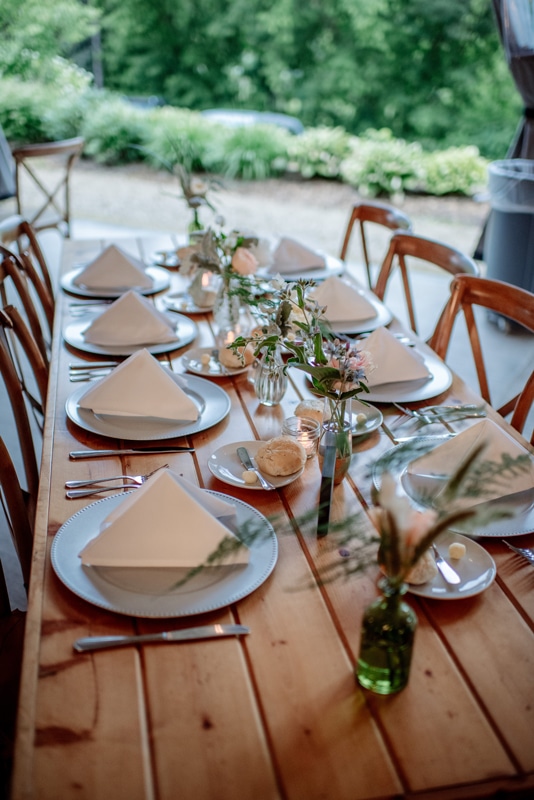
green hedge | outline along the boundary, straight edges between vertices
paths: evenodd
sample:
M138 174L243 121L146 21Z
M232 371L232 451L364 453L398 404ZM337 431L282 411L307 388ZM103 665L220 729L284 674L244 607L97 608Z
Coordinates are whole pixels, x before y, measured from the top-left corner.
M105 164L117 164L143 160L152 165L170 169L178 162L191 171L204 171L247 180L263 179L291 172L310 179L317 176L345 182L355 187L362 195L394 197L406 192L418 192L436 195L451 194L472 195L486 186L487 163L474 146L454 147L441 151L427 153L420 144L395 139L389 130L370 130L358 137L350 135L342 128L308 128L300 137L274 126L258 125L236 128L228 128L207 119L197 112L171 107L143 110L117 95L84 87L71 91L15 80L0 79L0 90L3 100L0 110L0 123L9 142L31 142L59 139L81 134L86 138L85 155Z

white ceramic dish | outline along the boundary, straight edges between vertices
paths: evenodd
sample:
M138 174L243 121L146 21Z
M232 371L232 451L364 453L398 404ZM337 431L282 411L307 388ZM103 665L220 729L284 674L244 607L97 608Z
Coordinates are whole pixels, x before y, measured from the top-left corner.
M111 356L128 356L140 349L146 349L153 354L159 354L182 348L193 341L199 333L196 324L186 316L179 315L179 318L173 317L173 322L176 334L176 339L172 341L152 344L122 345L101 345L86 341L83 334L90 324L92 320L82 318L69 323L64 330L63 337L66 343L79 350L90 353Z
M134 289L144 295L151 295L162 291L168 288L170 284L170 277L168 271L160 267L150 266L146 268L146 272L152 279L153 283L151 287L123 287L95 289L84 286L79 286L73 282L83 270L85 266L81 266L68 272L60 278L60 286L68 293L83 297L92 297L116 299L129 290Z
M204 314L212 312L212 307L200 307L195 304L187 293L185 293L166 295L162 298L162 302L165 308L173 312L188 314Z
M439 572L432 581L418 585L408 584L409 592L420 597L442 600L456 600L474 596L488 588L494 580L496 575L496 566L493 559L484 548L470 538L454 532L446 531L438 537L435 543L441 555L453 568L459 575L461 579L460 583L453 585L447 583ZM466 548L466 554L460 559L450 559L448 551L449 545L453 542L462 542Z
M262 442L254 440L241 441L222 446L209 457L208 467L213 475L224 483L244 489L259 490L264 491L260 483L246 484L242 477L245 468L241 463L236 452L238 447L246 447L251 457L254 458ZM267 473L263 472L264 477L277 488L285 486L298 479L304 471L304 467L297 472L287 476L280 477L272 476Z
M278 553L278 544L274 530L266 518L253 508L241 501L216 492L210 493L236 505L237 526L252 525L259 533L251 541L249 564L238 568L214 568L214 574L208 576L205 569L197 577L189 579L180 586L175 584L184 577L183 570L131 570L121 569L105 570L83 567L78 554L87 543L99 533L100 524L125 497L124 493L105 498L83 508L63 524L54 537L51 552L51 560L54 571L65 586L79 597L96 606L118 613L137 617L154 618L181 617L214 611L238 601L257 589L267 578L275 567ZM177 511L177 527L179 524L179 511Z
M85 385L76 388L66 400L66 412L69 419L85 430L101 435L114 438L138 441L154 441L185 436L210 428L225 418L230 411L231 403L229 396L220 386L208 380L193 376L187 376L187 391L199 408L199 418L194 422L176 423L145 418L95 415L91 410L79 407L78 401L89 388Z
M381 411L372 405L367 405L361 402L357 398L353 398L351 404L352 418L353 422L352 427L352 432L353 438L359 436L367 435L377 429L382 423L383 419L383 415ZM360 415L364 415L366 419L356 419Z
M205 377L226 377L240 374L248 370L249 366L244 366L236 369L225 367L215 358L211 356L209 364L205 365L202 362L202 356L213 352L213 348L206 347L204 348L196 348L188 350L181 358L182 364L187 371Z

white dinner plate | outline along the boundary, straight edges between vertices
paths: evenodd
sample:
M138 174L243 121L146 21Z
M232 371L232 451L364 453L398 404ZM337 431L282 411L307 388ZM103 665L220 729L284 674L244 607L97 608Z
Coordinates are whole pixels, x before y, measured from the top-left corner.
M319 255L324 257L326 263L325 267L303 270L300 272L291 272L287 273L274 271L274 267L260 268L257 274L270 280L280 274L281 278L286 282L297 281L301 279L306 280L322 281L333 275L341 275L345 270L346 266L344 262L339 259L317 250Z
M212 356L208 364L204 365L201 360L203 355L213 353L213 348L207 347L203 348L196 348L188 350L181 358L182 364L186 370L195 374L206 377L225 377L237 375L247 371L249 367L247 365L237 368L232 368L223 366L220 361Z
M243 480L242 475L245 470L237 455L237 447L246 447L251 457L255 458L257 451L263 442L254 440L235 442L221 447L209 456L208 467L213 475L224 483L241 488L264 491L260 483L248 484ZM299 471L287 476L272 476L265 472L261 472L265 478L277 488L285 486L298 479L304 471L304 466Z
M151 295L162 291L169 287L170 283L170 277L168 271L160 267L150 266L146 268L146 274L151 277L153 282L151 287L137 287L133 286L95 289L84 286L79 286L73 282L85 267L81 266L68 272L61 277L60 283L61 288L72 294L83 297L92 297L116 299L128 291L133 289L144 295Z
M443 481L421 477L421 481L417 481L417 476L407 472L409 465L419 457L432 450L455 434L450 435L419 437L400 444L388 451L376 461L373 470L373 481L376 489L380 488L380 477L385 468L394 476L397 485L420 507L432 508L433 496L443 487ZM534 489L522 492L518 498L511 494L499 500L499 505L508 506L514 514L513 517L497 520L473 531L472 535L478 537L508 537L532 532L534 528ZM459 526L450 530L461 531ZM497 505L497 500L491 502Z
M378 428L382 424L383 418L382 412L374 406L364 404L354 397L351 402L352 426L352 436L354 437L367 435ZM362 415L365 417L358 419Z
M461 578L460 583L453 585L446 583L440 572L432 580L422 584L408 584L409 592L420 597L442 600L453 600L471 597L480 593L489 587L495 578L496 574L496 564L488 552L476 542L466 536L450 531L446 531L436 538L435 544L442 557L449 563ZM466 548L466 554L460 559L450 559L448 551L449 545L453 542L462 542Z
M430 377L419 380L382 384L369 387L370 392L365 394L366 400L375 403L387 403L396 402L401 403L422 401L435 397L447 390L452 383L452 373L444 362L433 353L425 351L421 354Z
M196 421L177 423L147 418L100 415L79 406L78 401L89 388L85 385L76 388L66 400L66 412L69 419L85 430L101 435L118 439L141 441L154 441L185 436L208 429L224 419L230 411L231 403L229 396L220 386L208 380L188 375L186 391L197 405L199 409L199 416Z
M198 331L196 324L186 316L180 315L178 319L173 317L173 323L176 335L175 339L171 341L152 344L120 345L101 345L86 341L84 337L84 333L91 323L93 319L78 319L69 323L64 330L63 337L66 343L79 350L90 353L112 356L127 356L131 355L140 349L146 349L152 354L159 354L182 348L191 342L196 338Z
M213 568L213 574L208 575L208 569L201 571L198 576L190 578L179 587L175 584L183 578L184 570L164 569L101 569L83 566L78 555L85 545L99 533L101 522L126 498L124 493L102 499L83 508L63 524L54 537L51 550L51 562L56 575L74 594L92 604L117 613L138 617L153 618L180 617L210 612L235 603L257 589L267 578L275 567L278 553L278 544L274 530L266 518L255 509L241 501L216 492L209 493L236 505L238 536L240 527L246 526L247 533L251 526L257 534L250 539L248 564L235 568ZM176 523L179 529L180 514L177 508Z

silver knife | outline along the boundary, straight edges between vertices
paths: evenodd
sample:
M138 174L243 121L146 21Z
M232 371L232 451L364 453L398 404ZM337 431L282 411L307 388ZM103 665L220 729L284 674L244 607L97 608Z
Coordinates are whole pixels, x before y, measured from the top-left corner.
M90 449L70 452L69 457L73 460L78 460L88 458L95 458L111 456L154 454L189 452L195 452L195 447L179 446L163 446L161 447L134 449L124 449L92 450Z
M461 582L461 579L457 572L445 561L439 552L435 544L432 544L436 565L442 576L447 583L455 585Z
M76 652L86 652L101 649L106 649L134 644L147 643L192 641L202 639L244 635L249 633L250 629L246 626L234 624L226 625L215 624L211 625L152 634L125 636L100 636L80 638L74 642L73 647Z
M257 476L263 488L267 490L273 490L275 487L265 479L260 471L253 462L246 448L244 447L237 447L237 454L242 464L246 469L254 472Z

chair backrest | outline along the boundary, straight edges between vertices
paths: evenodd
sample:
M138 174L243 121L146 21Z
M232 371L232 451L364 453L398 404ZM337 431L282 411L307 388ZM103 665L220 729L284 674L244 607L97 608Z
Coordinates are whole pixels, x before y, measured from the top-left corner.
M491 399L486 367L484 360L479 329L473 307L479 306L515 322L519 325L534 333L534 294L524 289L498 280L459 274L452 282L450 298L428 343L444 361L447 355L456 318L462 312L465 319L481 394L486 401L491 404ZM528 379L521 393L517 395L497 409L502 416L507 416L512 413L511 424L522 433L534 396L534 371Z
M25 585L28 587L31 567L33 540L33 519L34 509L29 507L28 498L21 486L10 453L4 441L0 436L0 489L7 518L16 552L18 556Z
M475 276L479 275L479 268L475 261L457 249L439 242L408 232L398 231L392 235L388 251L381 267L374 289L375 294L384 301L387 288L396 264L400 271L410 325L413 331L418 333L412 289L410 282L408 265L413 259L433 265L453 275L468 274Z
M22 258L0 244L0 299L3 306L16 302L23 309L28 324L39 349L45 361L49 362L52 334L52 326L50 316L50 307L41 305L40 311L36 304L30 290L30 282L33 286L38 300L42 301L38 286L45 286L39 280L33 269L28 270L28 262L24 263ZM11 289L14 289L15 295L12 294ZM35 278L36 283L32 283Z
M370 247L366 232L366 223L382 226L392 231L399 230L411 230L412 226L411 221L407 215L390 205L372 201L358 203L354 205L348 222L340 254L340 260L346 261L354 225L358 221L361 247L369 286L372 286ZM382 254L377 263L381 264Z
M27 255L30 259L40 281L44 286L48 296L47 300L54 308L54 290L50 272L47 262L37 237L36 232L30 223L19 215L12 215L0 222L0 244L11 250L15 250L18 255Z
M85 143L83 137L76 137L71 139L53 142L23 145L13 149L12 154L15 161L15 173L17 213L28 218L30 223L36 231L54 227L64 232L66 236L70 236L70 178L72 167L82 152ZM62 164L62 174L50 189L39 170L39 160L52 157ZM37 192L40 204L30 217L23 210L23 195L27 194L23 188L23 176L30 179L30 186L33 193Z

